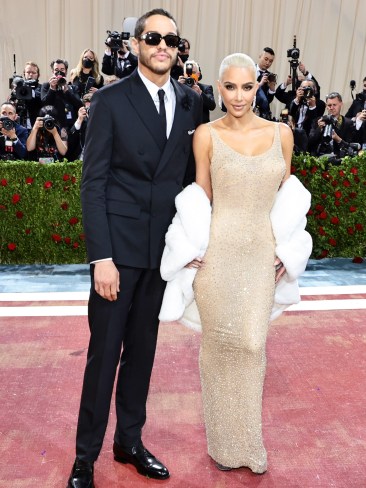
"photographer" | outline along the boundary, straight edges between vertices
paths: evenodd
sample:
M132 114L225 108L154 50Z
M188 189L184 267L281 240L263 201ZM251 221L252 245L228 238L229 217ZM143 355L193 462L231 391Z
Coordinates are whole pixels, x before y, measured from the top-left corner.
M70 161L74 161L78 159L83 160L83 154L87 124L89 113L90 104L93 93L87 93L83 98L83 105L78 111L78 117L74 124L70 129L68 133L68 150L66 154L66 158Z
M286 109L290 110L291 102L295 99L296 95L296 90L290 89L289 91L288 88L293 82L292 76L288 75L283 83L282 83L277 87L275 92L275 96L281 103L285 104ZM299 64L294 72L295 76L295 81L294 85L297 89L300 85L302 81L306 81L311 80L315 82L316 88L316 92L320 98L320 87L316 79L310 72L306 70L305 65L300 61Z
M296 127L292 117L288 113L288 109L284 108L281 112L280 118L280 122L287 124L291 129L293 133L294 139L294 146L293 151L295 155L299 155L300 153L304 153L308 151L308 137L306 133L303 129Z
M181 38L178 48L178 52L176 64L172 67L171 72L171 77L179 81L179 76L184 76L184 63L189 59L190 49L190 43L186 38Z
M57 112L53 106L46 106L41 109L38 117L26 142L26 146L28 151L28 159L32 161L38 161L41 163L51 163L59 160L61 156L65 156L68 147L67 144L67 134L65 129L61 129L57 117Z
M96 54L91 49L85 49L81 54L76 68L72 69L70 73L70 82L73 87L81 99L85 94L89 92L93 93L104 85L104 80L99 70L99 63Z
M16 122L17 116L15 106L9 102L5 102L1 105L0 122L0 158L3 160L9 160L24 159L26 155L26 143L28 132L26 129Z
M343 104L341 95L337 92L333 92L326 96L326 106L328 111L328 115L323 116L314 122L309 137L309 145L316 156L326 155L334 156L338 159L348 155L353 155L354 151L354 147L352 143L356 142L357 136L354 123L349 119L340 114Z
M109 32L109 35L105 42L106 48L102 62L102 72L107 75L114 75L119 78L123 78L130 75L134 71L138 64L137 57L129 50L127 40L122 40L122 36L117 31Z
M303 80L296 91L296 95L294 99L291 103L289 112L295 122L296 127L303 128L309 137L310 130L313 122L322 116L325 110L325 105L324 101L320 100L316 85L314 80Z
M20 119L20 123L30 131L36 119L38 113L42 105L41 98L41 85L39 82L40 71L38 65L32 61L27 61L23 71L23 77L14 77L12 84L12 91L8 100L15 103L17 113Z
M191 87L202 99L202 123L206 123L210 121L210 116L209 112L214 110L216 108L216 104L213 92L213 86L204 84L198 82L202 77L201 73L200 68L197 62L193 60L188 60L184 63L183 72L184 74L177 79L181 83Z
M357 94L355 99L352 103L345 116L351 119L355 122L357 118L362 112L366 107L366 76L363 80L363 91Z
M275 58L275 54L272 48L265 47L259 56L258 64L256 64L257 74L257 79L259 86L256 95L256 107L258 108L260 117L268 119L273 118L270 110L270 104L273 100L276 88L277 75L273 74L269 70Z
M43 106L48 105L54 106L59 116L59 122L61 127L70 128L76 120L78 109L82 106L82 102L72 86L67 84L67 78L68 62L65 60L58 59L51 62L50 66L52 71L52 76L47 83L42 84L41 93L41 98Z

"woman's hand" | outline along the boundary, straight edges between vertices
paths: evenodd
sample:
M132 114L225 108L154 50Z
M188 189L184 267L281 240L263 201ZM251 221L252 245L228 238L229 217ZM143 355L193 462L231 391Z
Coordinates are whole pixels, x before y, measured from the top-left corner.
M201 257L197 257L185 266L186 268L193 269L198 269L202 267L204 263L204 262Z
M286 269L281 261L277 256L274 262L274 264L276 272L275 277L275 283L277 283L281 278L286 271Z

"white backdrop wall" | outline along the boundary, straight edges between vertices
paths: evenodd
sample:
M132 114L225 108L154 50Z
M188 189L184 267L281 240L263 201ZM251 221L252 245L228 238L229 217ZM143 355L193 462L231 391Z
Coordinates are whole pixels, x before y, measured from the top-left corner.
M13 73L13 56L15 52L17 73L21 75L25 61L33 60L41 67L41 82L47 81L50 75L50 61L58 57L67 59L71 68L76 66L81 52L86 48L92 48L102 60L107 29L121 31L123 19L127 17L136 17L153 8L162 7L171 12L177 21L181 35L189 39L191 43L191 57L200 63L203 74L202 82L215 85L220 62L225 55L238 51L248 53L256 61L261 49L266 46L272 47L277 54L271 70L279 75L279 80L283 80L290 71L286 53L293 44L293 36L297 34L297 45L301 53L301 59L320 83L322 99L331 91L339 91L343 96L346 109L352 101L349 82L353 78L357 84L356 92L361 89L363 78L366 74L366 0L137 0L16 0L0 0L1 9L0 26L0 80L1 99L5 100L9 93L8 79ZM275 115L279 115L282 105L277 102L271 105ZM218 116L220 112L216 110L214 116Z

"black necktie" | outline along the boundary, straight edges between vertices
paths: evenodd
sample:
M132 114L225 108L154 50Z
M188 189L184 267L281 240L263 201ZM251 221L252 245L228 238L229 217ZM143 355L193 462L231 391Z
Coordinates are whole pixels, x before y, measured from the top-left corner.
M163 89L159 89L158 91L159 103L159 113L162 120L164 129L165 131L165 136L166 134L166 125L167 127L166 115L165 104L164 99L165 93Z

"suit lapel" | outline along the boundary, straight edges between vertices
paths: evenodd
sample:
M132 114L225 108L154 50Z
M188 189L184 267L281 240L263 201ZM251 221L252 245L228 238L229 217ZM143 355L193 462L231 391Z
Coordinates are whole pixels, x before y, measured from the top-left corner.
M159 114L153 101L150 94L139 76L136 69L129 77L131 89L127 95L135 108L137 113L140 118L142 123L151 134L161 151L163 151L166 144L166 138Z

